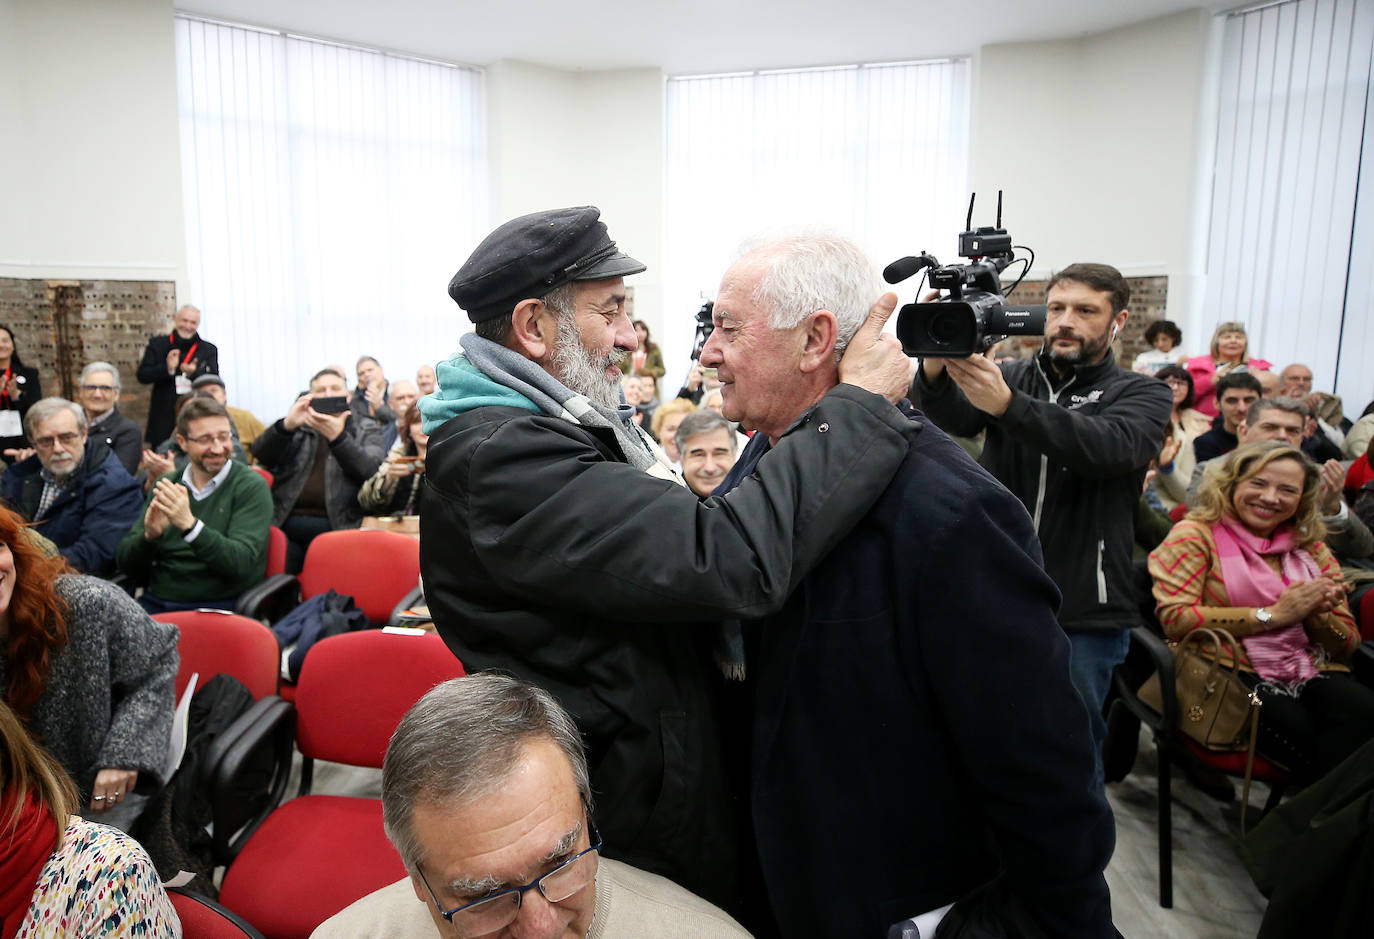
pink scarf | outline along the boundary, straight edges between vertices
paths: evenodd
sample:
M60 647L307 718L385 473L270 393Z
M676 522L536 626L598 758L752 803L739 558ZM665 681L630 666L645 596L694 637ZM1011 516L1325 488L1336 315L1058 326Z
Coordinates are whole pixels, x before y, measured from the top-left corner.
M1259 537L1234 520L1224 519L1211 526L1220 559L1223 582L1231 603L1243 607L1273 606L1288 584L1309 581L1321 575L1309 552L1296 546L1293 529L1290 525L1281 526L1269 539ZM1318 673L1307 652L1310 641L1303 624L1299 623L1243 638L1242 642L1250 662L1262 679L1268 682L1295 683L1317 677ZM1276 573L1263 559L1272 555L1278 555L1280 572Z

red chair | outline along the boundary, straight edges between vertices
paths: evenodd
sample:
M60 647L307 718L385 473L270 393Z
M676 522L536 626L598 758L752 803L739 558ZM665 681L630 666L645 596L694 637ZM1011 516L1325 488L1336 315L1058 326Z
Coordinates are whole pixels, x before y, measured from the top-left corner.
M225 874L219 900L256 926L269 939L304 939L325 919L362 897L405 876L404 865L383 831L380 799L310 794L314 759L380 768L391 735L405 712L433 685L465 674L461 664L435 634L405 635L368 629L327 638L314 645L303 667L296 697L298 719L297 742L303 757L300 795L276 809L246 843Z
M178 626L180 633L178 648L180 663L174 689L179 701L192 673L200 673L199 686L218 673L229 673L244 684L256 700L276 694L280 664L278 644L271 631L256 620L219 610L204 609L156 614L153 619Z
M218 735L208 747L194 783L208 794L212 813L211 850L217 864L225 864L283 798L291 768L296 720L292 706L276 694L279 654L276 638L260 623L225 611L204 609L156 614L153 619L178 626L179 667L174 690L179 701L194 672L200 689L217 674L229 674L244 684L256 702Z
M179 887L167 887L167 894L181 922L184 939L264 939L261 933L243 919L214 901Z
M419 542L413 537L393 532L353 530L341 530L321 534L311 542L299 577L283 574L272 576L240 597L237 612L252 618L274 621L299 602L332 589L352 597L371 622L380 625L387 623L395 606L419 582Z
M271 578L285 573L287 550L287 538L282 530L274 525L269 527L269 542L265 578Z
M274 475L260 465L252 465L251 468L264 478L268 485L270 490L274 484Z

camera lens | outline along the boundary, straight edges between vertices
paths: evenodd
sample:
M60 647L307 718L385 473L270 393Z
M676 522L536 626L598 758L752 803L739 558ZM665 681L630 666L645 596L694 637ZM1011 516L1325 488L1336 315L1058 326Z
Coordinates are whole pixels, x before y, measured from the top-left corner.
M963 324L961 316L952 311L938 313L930 319L928 327L928 334L932 342L941 345L947 345L956 341L963 331Z

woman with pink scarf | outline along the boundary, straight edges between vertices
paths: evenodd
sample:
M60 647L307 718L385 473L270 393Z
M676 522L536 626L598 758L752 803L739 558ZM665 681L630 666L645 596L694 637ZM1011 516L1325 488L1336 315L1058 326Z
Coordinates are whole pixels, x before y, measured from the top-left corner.
M1239 656L1245 682L1258 690L1262 701L1257 750L1269 759L1289 769L1300 783L1317 779L1374 736L1374 691L1355 681L1344 664L1360 643L1338 564L1321 540L1324 532L1318 507L1321 472L1300 450L1272 440L1241 448L1228 456L1220 471L1206 475L1196 507L1149 557L1159 619L1170 639L1178 640L1196 627L1221 627L1240 640Z

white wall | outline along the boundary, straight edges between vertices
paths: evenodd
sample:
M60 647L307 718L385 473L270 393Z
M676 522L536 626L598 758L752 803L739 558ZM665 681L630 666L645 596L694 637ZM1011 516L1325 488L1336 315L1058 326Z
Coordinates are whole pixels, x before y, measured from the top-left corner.
M179 299L187 299L175 64L171 0L0 0L0 179L6 188L5 211L0 217L0 276L47 278L103 278L177 280Z
M489 155L492 178L492 227L518 215L549 208L587 204L598 206L612 236L625 252L647 264L648 270L627 280L635 288L636 316L647 321L655 335L662 335L662 238L664 106L663 75L657 68L594 72L571 72L506 60L487 67Z
M1214 18L1204 10L1193 10L1080 39L987 46L978 52L974 135L973 184L981 200L974 224L991 224L996 189L1005 191L1004 223L1017 241L1037 251L1033 274L1044 274L1078 260L1111 263L1129 275L1169 275L1169 314L1187 331L1206 257L1200 252L1196 206L1210 195L1211 140L1208 56Z

